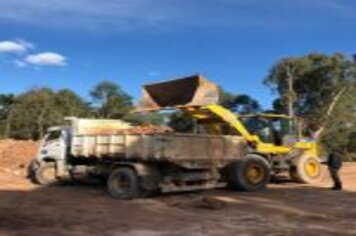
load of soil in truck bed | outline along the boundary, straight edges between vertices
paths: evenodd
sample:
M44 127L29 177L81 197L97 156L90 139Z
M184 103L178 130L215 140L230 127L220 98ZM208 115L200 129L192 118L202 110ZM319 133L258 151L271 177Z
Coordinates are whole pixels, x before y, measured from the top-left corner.
M175 194L165 194L159 197L144 199L137 199L129 201L111 199L105 192L105 186L97 184L81 184L60 186L40 187L32 184L23 175L19 175L16 171L23 170L23 165L29 163L36 151L37 143L30 141L19 141L8 140L0 142L0 235L109 235L142 236L183 235L257 235L356 235L356 164L345 164L341 175L345 185L345 191L337 192L327 189L332 184L327 174L321 183L314 185L304 185L287 182L270 184L268 190L260 192L251 192L247 193L230 191L223 189Z

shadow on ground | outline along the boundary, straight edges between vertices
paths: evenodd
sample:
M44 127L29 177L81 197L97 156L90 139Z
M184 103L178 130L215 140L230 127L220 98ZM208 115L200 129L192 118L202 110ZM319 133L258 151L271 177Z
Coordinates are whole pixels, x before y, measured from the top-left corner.
M261 235L356 235L356 193L347 191L339 192L334 192L324 188L299 185L286 182L277 185L273 183L267 191L251 193L234 192L222 189L200 192L194 192L175 194L167 194L148 199L139 199L126 201L111 199L106 193L102 185L91 184L56 186L39 188L33 186L24 180L20 180L23 187L19 189L7 182L7 188L0 190L0 235L149 235L228 235L232 234Z

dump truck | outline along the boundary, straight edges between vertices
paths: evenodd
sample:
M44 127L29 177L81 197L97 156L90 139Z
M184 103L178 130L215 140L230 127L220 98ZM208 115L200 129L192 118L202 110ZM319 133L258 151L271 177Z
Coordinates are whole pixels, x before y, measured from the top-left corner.
M69 118L64 126L50 128L42 141L36 158L31 166L30 176L35 183L43 184L92 177L105 182L109 194L115 198L126 199L153 195L158 193L213 188L223 186L242 191L257 191L265 189L272 176L277 173L288 171L294 180L302 182L311 182L321 174L317 155L318 151L315 142L298 140L284 145L284 143L270 143L264 140L260 132L261 124L255 131L249 130L249 123L255 116L241 117L218 105L219 93L218 86L199 75L143 86L143 96L135 112L153 112L165 109L178 109L194 118L197 122L199 132L191 133L162 132L145 134L129 132L131 125L117 120L104 120ZM263 114L264 119L269 117L274 123L280 115ZM273 128L267 121L268 125L262 125L263 129Z

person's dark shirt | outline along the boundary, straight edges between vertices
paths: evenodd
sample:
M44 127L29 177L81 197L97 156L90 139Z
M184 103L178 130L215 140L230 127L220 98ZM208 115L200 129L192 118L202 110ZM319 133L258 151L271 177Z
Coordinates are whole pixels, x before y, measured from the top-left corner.
M341 168L342 164L342 157L338 154L331 152L328 157L327 164L330 168L334 168L337 169Z

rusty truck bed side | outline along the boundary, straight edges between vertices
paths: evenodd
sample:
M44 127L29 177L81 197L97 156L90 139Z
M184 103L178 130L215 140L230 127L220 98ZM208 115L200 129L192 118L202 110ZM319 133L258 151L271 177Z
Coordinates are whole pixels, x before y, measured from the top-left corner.
M185 166L194 167L191 163L196 163L198 168L202 165L212 164L217 165L224 163L229 160L243 156L246 145L245 140L238 136L219 135L185 134L175 133L169 134L152 134L148 135L142 134L124 134L102 135L76 135L72 137L71 151L71 155L75 157L116 158L121 158L130 160L135 159L147 161L165 160Z

